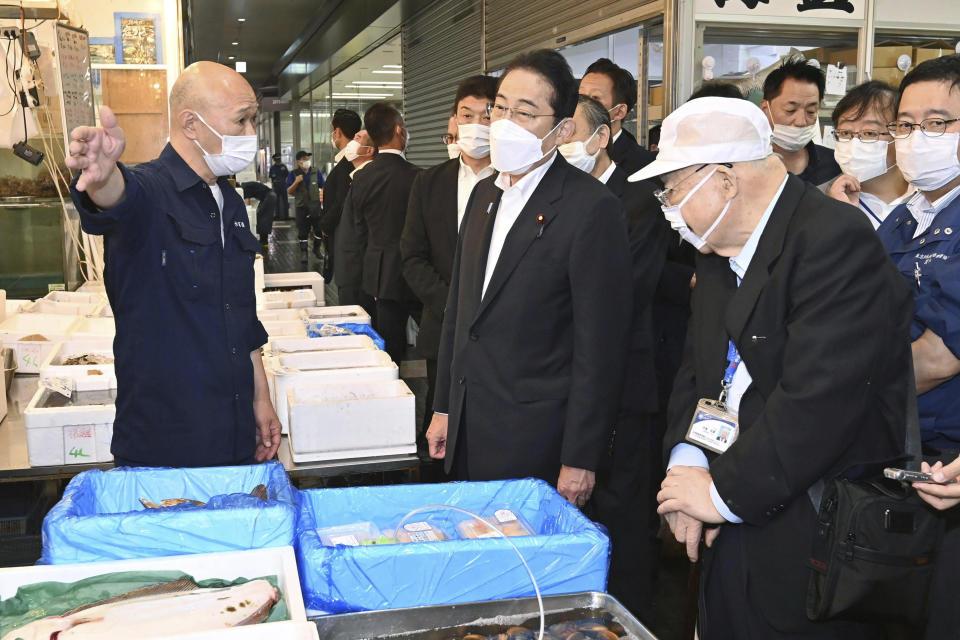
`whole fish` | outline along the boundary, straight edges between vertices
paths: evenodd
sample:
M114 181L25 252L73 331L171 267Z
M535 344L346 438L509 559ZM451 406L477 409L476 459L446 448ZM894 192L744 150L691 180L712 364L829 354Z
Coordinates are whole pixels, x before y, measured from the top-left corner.
M150 509L158 509L175 506L186 503L191 503L198 506L203 507L206 503L192 499L184 498L162 499L159 504L150 501L141 497L139 500L144 507ZM269 499L265 485L259 484L249 494L265 501Z
M256 624L266 619L278 599L278 591L266 580L258 579L237 586L222 588L198 588L196 584L188 580L180 580L139 589L105 600L80 607L64 614L40 619L9 632L1 640L77 640L97 638L123 638L154 639L180 633L210 631L237 626Z

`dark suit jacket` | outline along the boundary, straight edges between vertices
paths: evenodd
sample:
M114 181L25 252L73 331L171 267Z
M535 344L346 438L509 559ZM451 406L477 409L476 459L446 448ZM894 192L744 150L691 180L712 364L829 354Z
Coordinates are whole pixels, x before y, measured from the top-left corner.
M458 235L457 214L458 180L460 159L452 159L420 173L415 179L411 190L401 242L404 279L423 305L416 348L424 358L436 360L439 348L441 324L448 293Z
M371 163L355 174L344 208L344 216L350 215L354 225L354 237L350 238L345 253L346 261L362 265L362 290L370 296L387 300L406 301L400 249L400 243L411 186L419 170L399 154L381 152L377 154Z
M630 257L622 205L599 181L576 169L557 154L509 232L483 300L481 296L492 230L502 194L492 177L480 181L474 189L461 228L439 351L435 411L449 414L446 468L450 470L463 429L470 479L539 477L555 484L561 465L596 470L616 419L621 390L626 341L631 315Z
M806 490L821 478L831 478L857 465L897 458L904 448L905 405L911 355L908 332L912 309L911 292L883 250L876 234L860 211L831 199L794 176L789 177L739 289L727 258L700 255L685 357L670 402L670 426L664 442L666 453L683 441L699 398L718 398L729 338L734 341L753 380L741 400L739 418L741 432L735 443L722 455L708 454L714 484L731 511L745 521L742 533L753 602L772 625L789 632L789 620L804 621L809 556L817 517Z
M344 204L351 182L350 174L354 168L353 163L343 158L331 171L327 178L324 188L324 195L319 225L321 230L330 237L334 237L340 221Z
M621 133L616 141L608 149L608 153L611 158L628 176L638 171L656 158L656 154L640 146L634 136L625 129L621 129Z
M653 413L657 411L657 386L654 362L655 341L652 310L653 297L664 266L671 227L663 215L657 200L652 194L659 187L651 181L627 182L628 174L618 166L606 183L607 188L620 199L625 209L629 241L632 258L633 314L627 359L622 408L634 412Z

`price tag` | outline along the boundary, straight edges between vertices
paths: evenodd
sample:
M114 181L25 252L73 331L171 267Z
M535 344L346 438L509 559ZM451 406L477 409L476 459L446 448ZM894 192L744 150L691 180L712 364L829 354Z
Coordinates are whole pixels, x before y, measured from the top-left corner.
M17 342L20 361L20 368L27 370L38 370L41 364L41 353L43 348L50 343L28 341L30 342Z
M64 458L67 463L73 463L90 461L94 458L96 451L96 446L94 434L94 428L91 426L73 426L64 428Z
M836 65L828 64L826 74L826 94L835 95L845 95L847 90L847 66L839 67Z
M45 388L69 398L70 398L73 392L74 381L68 377L49 377L40 379L40 384L41 388Z

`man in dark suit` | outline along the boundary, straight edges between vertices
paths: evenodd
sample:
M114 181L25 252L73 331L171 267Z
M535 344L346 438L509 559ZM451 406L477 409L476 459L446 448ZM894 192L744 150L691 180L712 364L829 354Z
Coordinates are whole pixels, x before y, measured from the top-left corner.
M374 300L361 291L362 277L362 253L351 255L350 250L354 243L355 231L354 216L342 206L339 220L333 228L337 241L334 246L334 263L338 266L336 280L339 305L360 305L374 318L376 313ZM375 150L366 131L361 129L345 149L344 158L352 164L347 175L346 191L344 195L344 206L354 177L360 169L370 164L375 156ZM332 218L327 221L332 224Z
M348 259L362 265L362 291L375 299L376 315L374 327L386 342L386 350L395 362L400 363L403 358L406 345L407 304L410 297L403 277L400 243L411 186L419 170L405 159L404 153L408 138L406 123L395 107L386 103L376 103L364 115L364 128L378 152L369 166L356 174L347 196L343 215L353 219L355 236L351 238Z
M589 65L580 83L579 93L595 99L607 109L611 119L611 131L612 141L607 153L628 175L640 170L655 158L656 154L640 146L634 136L621 125L631 110L637 107L637 82L629 72L606 58L602 58Z
M434 417L427 435L431 456L444 459L448 472L455 464L460 478L468 480L538 477L553 483L570 502L581 507L591 495L597 469L616 420L631 311L630 257L622 206L598 181L569 165L555 150L572 136L577 87L567 62L555 51L539 50L513 59L501 79L491 117L491 164L501 174L479 182L473 191L461 229L441 337Z
M324 280L328 282L333 278L336 262L336 229L341 217L344 203L350 184L350 175L354 168L353 164L347 156L347 147L363 126L359 114L347 109L336 109L332 119L332 140L338 151L335 158L336 164L327 177L324 187L320 218L318 223L319 229L324 238L328 256Z
M633 179L662 175L666 190L657 193L667 218L700 252L685 358L674 387L665 447L670 463L657 500L674 534L695 560L705 526L707 550L701 583L700 637L706 640L721 638L791 638L842 639L883 637L872 625L844 621L812 622L806 617L807 565L818 517L807 490L820 480L895 458L903 454L906 396L909 383L911 295L860 211L831 199L789 173L771 149L769 124L760 109L745 100L710 97L690 101L664 119L658 159ZM721 415L734 427L724 439L722 431L710 431L716 420L702 419L704 402L720 400Z
M661 462L662 434L654 430L651 419L658 408L654 329L652 313L653 297L664 266L669 238L673 233L660 211L658 202L652 194L658 186L649 181L627 182L628 174L608 157L611 121L607 109L597 100L581 94L574 118L576 129L571 141L559 148L567 161L595 177L620 199L626 212L632 261L633 311L622 400L611 447L604 461L592 503L596 518L609 529L612 546L609 591L641 619L651 625L658 560L658 533L660 524L655 497L662 477Z
M460 223L463 217L470 194L478 181L495 173L490 167L489 150L489 117L488 106L495 101L497 78L481 75L468 77L459 84L455 97L453 123L460 155L419 174L412 187L401 243L404 276L411 289L423 304L416 349L426 362L428 383L424 429L431 421L442 317L447 298Z

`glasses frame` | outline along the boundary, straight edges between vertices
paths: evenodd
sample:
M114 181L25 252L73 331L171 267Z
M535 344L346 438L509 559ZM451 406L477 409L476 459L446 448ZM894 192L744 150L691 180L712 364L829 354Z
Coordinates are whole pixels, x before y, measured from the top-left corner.
M452 144L458 142L458 138L452 134L446 133L441 136L441 141L446 145Z
M523 122L528 123L542 117L556 117L556 113L542 114L533 114L525 111L521 108L515 108L507 107L494 103L487 105L487 114L491 121L503 119L505 118L519 123ZM504 115L495 117L494 116L498 109L502 111ZM521 115L522 118L519 122L516 118L517 115Z
M943 118L927 118L918 123L903 121L895 121L887 124L887 130L894 139L905 139L910 137L918 127L926 137L936 138L944 135L949 125L960 120L960 118L945 119ZM930 133L927 129L927 123L933 121L943 121L943 131ZM897 135L896 130L899 126L905 126L910 125L910 132L905 135Z
M880 136L889 136L893 137L893 134L888 130L880 131L866 130L877 134L877 139L872 140L863 138L864 131L854 132L854 131L834 129L831 133L836 141L851 141L855 138L861 142L869 144L875 143L880 141ZM851 134L849 138L840 138L840 131Z
M681 180L673 187L655 190L652 195L656 198L663 207L668 207L672 206L668 199L669 194L673 193L682 184L705 168L713 164L726 167L731 170L733 166L731 163L720 162L722 163L709 163L703 164L690 174Z

